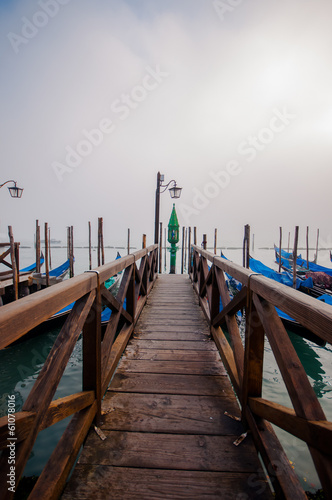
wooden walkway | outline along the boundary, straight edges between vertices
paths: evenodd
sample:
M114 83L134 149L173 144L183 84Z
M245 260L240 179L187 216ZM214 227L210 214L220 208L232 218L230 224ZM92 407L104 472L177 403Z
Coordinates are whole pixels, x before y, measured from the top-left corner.
M208 325L199 306L198 301L188 277L184 275L160 275L143 311L102 404L103 418L100 428L106 439L102 440L95 431L91 430L78 463L63 495L62 499L191 499L226 499L271 498L270 490L262 476L262 469L250 435L237 447L233 443L244 432L241 423L229 417L226 413L237 416L241 413L215 344L210 337Z

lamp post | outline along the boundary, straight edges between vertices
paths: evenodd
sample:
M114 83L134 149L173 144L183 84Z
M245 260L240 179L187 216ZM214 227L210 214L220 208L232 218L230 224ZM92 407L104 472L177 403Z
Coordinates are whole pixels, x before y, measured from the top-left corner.
M182 188L178 187L176 181L174 180L169 181L166 185L163 184L164 180L164 176L158 172L157 177L156 197L155 202L155 236L154 240L155 244L159 244L159 225L160 203L160 195L168 189L170 193L171 198L174 199L180 198L181 194ZM171 187L168 186L172 183Z
M16 198L21 198L23 193L23 188L21 188L17 187L17 182L13 180L9 180L0 185L0 189L1 188L8 183L14 183L14 186L12 186L8 187L11 197Z

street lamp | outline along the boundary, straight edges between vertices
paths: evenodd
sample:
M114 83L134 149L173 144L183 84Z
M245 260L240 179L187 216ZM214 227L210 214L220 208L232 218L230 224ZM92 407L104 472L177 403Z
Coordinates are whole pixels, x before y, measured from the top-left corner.
M170 193L171 199L176 199L180 198L181 194L182 188L178 187L176 181L174 180L169 181L166 185L163 184L164 180L164 176L158 172L157 177L156 199L155 208L155 244L159 244L159 224L160 202L160 194L164 193L168 189ZM171 183L173 186L169 187Z
M0 185L0 189L1 188L9 182L14 183L14 186L8 187L11 197L16 198L21 198L23 193L23 188L21 188L17 187L17 182L13 180L9 180L4 183Z

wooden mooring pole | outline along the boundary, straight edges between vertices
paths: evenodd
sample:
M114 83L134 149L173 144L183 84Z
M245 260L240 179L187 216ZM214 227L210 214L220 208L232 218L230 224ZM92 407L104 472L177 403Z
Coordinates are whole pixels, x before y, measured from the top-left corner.
M40 229L39 222L40 221L36 220L36 273L40 273L41 272L40 255L41 257L40 244Z
M165 239L164 248L164 269L166 272L167 264L167 230L165 227L164 232L164 241Z
M279 274L281 271L281 258L282 242L282 227L279 228L280 233L279 242Z
M89 236L89 270L93 269L92 268L92 249L91 232L91 223L89 220L88 224Z
M69 276L70 278L74 277L74 253L73 232L73 226L69 226L71 227L67 227L67 257L69 260Z
M309 226L307 226L306 231L306 255L307 265L307 269L309 269Z
M98 268L100 265L104 265L104 247L103 228L103 218L101 217L99 218L98 219Z
M185 242L185 228L183 225L182 232L182 245L181 262L181 274L183 274L184 268L184 254L185 248L184 250Z
M188 274L190 274L191 270L191 227L189 227L188 230Z
M243 267L248 268L249 268L249 264L250 246L250 225L246 224L248 225L245 225L245 230L243 244Z
M202 247L205 251L207 248L207 235L205 234L203 234L203 238Z
M185 237L184 254L184 270L187 269L187 248L188 232L188 228L186 228L185 231Z
M12 226L8 226L8 232L10 243L10 251L12 267L13 277L13 282L14 294L15 300L18 300L18 271L15 254L15 245L13 233Z
M127 241L127 253L129 256L130 252L130 228L128 228Z
M298 238L299 232L299 226L296 226L295 229L294 245L293 252L293 288L296 288L296 281L297 259Z
M216 256L217 252L217 228L215 228L214 235L214 253Z
M44 227L44 231L45 259L45 264L46 282L46 286L47 288L50 284L49 271L49 249L48 230L48 224L49 223L45 222Z

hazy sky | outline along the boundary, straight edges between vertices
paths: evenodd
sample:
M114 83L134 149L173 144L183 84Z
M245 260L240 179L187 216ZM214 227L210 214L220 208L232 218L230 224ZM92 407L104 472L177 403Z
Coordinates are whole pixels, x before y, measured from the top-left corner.
M6 188L1 189L1 239L6 240L7 225L12 224L16 240L32 239L36 220L49 222L53 237L66 239L66 226L74 225L77 239L87 240L87 221L91 221L96 232L98 215L104 218L106 244L124 239L130 226L134 239L147 232L148 244L153 241L155 184L158 169L165 175L165 182L175 178L184 191L176 206L180 224L198 227L199 235L206 231L211 242L214 227L218 227L221 244L242 244L243 224L249 223L258 243L271 246L278 238L280 224L287 233L300 224L300 238L304 242L305 226L310 225L312 246L319 227L322 244L332 245L331 211L332 49L332 0L92 0L0 0L1 110L1 182L12 178L25 189L21 200L11 199ZM161 196L161 220L167 224L173 204L167 192Z

